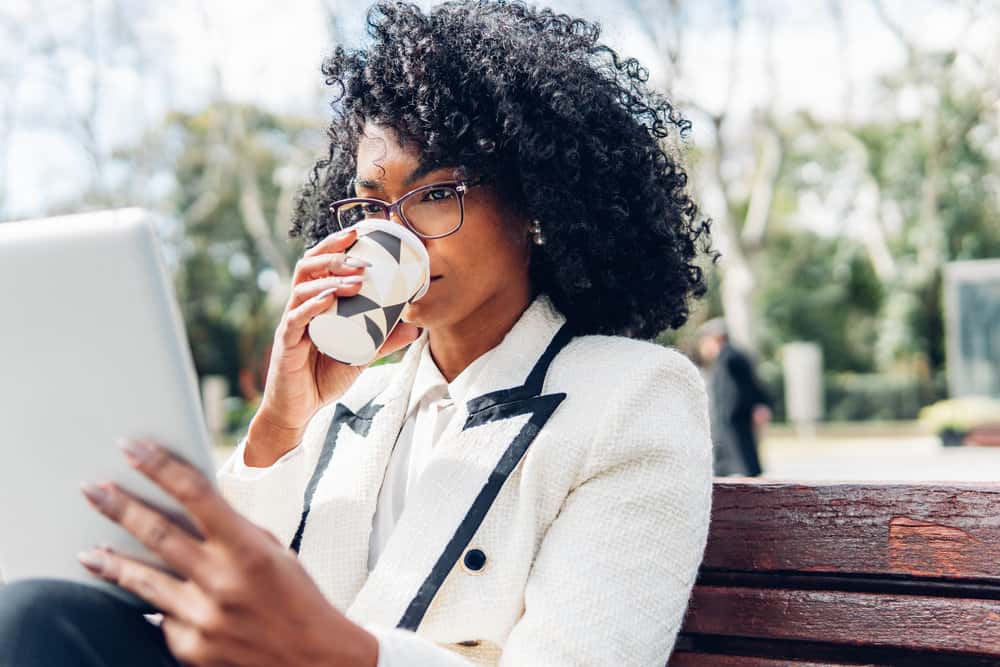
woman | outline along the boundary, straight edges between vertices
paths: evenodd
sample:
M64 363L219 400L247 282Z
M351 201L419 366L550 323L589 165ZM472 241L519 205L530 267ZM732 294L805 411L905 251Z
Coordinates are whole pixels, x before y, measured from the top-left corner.
M645 88L646 70L599 44L599 26L517 3L467 2L446 3L427 14L408 4L382 3L368 14L371 45L359 51L336 50L322 70L336 93L328 156L317 164L298 204L293 230L313 242L296 269L293 292L277 331L264 398L245 440L218 474L221 496L200 475L152 442L125 443L127 459L185 505L197 530L187 530L108 483L84 490L95 507L139 537L178 572L177 578L102 548L80 556L88 570L137 594L165 615L158 628L106 593L65 583L31 582L10 586L0 594L0 664L313 665L664 665L679 628L705 543L710 504L711 458L705 390L693 365L674 351L624 337L646 338L686 322L689 299L704 293L702 274L693 262L707 230L685 192L686 174L660 143L686 126L666 101ZM367 268L344 260L356 216L387 214L425 239L433 282L425 297L408 306L382 353L410 346L400 363L359 370L319 355L305 331L310 319L357 290ZM417 206L436 206L434 216L416 216Z

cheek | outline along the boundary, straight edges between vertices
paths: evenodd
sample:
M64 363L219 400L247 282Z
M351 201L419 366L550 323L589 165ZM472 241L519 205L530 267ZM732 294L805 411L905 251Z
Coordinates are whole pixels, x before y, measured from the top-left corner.
M505 280L505 275L510 272L510 251L501 245L501 238L473 238L471 234L467 239L455 239L455 243L442 243L440 248L428 248L431 264L431 275L442 275L448 283L472 290Z
M504 284L519 280L527 271L529 247L522 240L515 229L497 214L488 216L468 216L462 229L452 236L425 242L431 264L431 275L441 275L445 279L437 283L443 286L437 292L444 295L443 285L448 284L448 291L458 289L470 295L493 291Z

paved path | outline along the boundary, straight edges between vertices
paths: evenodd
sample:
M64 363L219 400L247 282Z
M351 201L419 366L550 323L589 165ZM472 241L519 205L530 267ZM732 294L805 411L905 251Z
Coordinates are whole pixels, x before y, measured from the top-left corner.
M810 480L969 481L1000 481L1000 448L967 446L944 448L935 437L915 435L901 437L897 435L884 436L872 435L849 437L819 437L812 440L786 436L765 438L761 452L767 478Z

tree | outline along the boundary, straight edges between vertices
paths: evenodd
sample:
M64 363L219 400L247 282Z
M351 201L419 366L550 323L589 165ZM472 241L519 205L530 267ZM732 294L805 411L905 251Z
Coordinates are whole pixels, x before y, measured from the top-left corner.
M723 4L729 27L728 66L724 79L725 93L721 105L710 109L683 93L683 85L675 85L686 73L684 34L685 17L692 4L684 0L653 4L645 0L628 0L636 23L655 46L660 57L658 87L670 91L678 107L705 120L711 129L711 143L697 152L696 170L692 179L698 189L704 212L712 219L713 240L721 254L718 284L723 308L733 341L751 351L757 350L759 271L756 266L763 249L785 150L785 142L773 102L776 97L777 80L771 39L774 16L766 12L760 15L766 41L765 58L771 92L752 112L749 145L730 137L736 123L733 101L740 74L740 46L747 23L745 8L741 0L728 0ZM754 159L745 159L748 148Z
M287 236L293 197L315 152L323 143L322 125L316 120L281 116L246 105L216 103L196 113L172 113L132 154L156 161L146 169L172 179L173 190L160 207L178 225L167 238L177 252L178 290L198 372L224 375L250 399L261 388L267 356L278 315L287 298L293 265L303 249L302 243Z
M881 285L863 248L857 241L842 237L823 237L811 232L796 230L772 230L768 247L769 269L761 275L762 341L765 351L774 353L784 342L800 340L817 342L823 350L824 364L828 370L868 373L875 369L875 354L870 342L876 335L884 296Z
M943 326L940 297L942 265L950 260L1000 256L1000 182L997 178L1000 124L994 109L1000 97L1000 50L988 55L977 52L966 35L977 22L1000 15L1000 2L958 5L963 22L957 39L946 48L930 48L919 43L879 0L870 1L876 16L899 43L905 55L903 67L881 79L879 106L884 112L861 120L848 118L823 130L828 148L846 147L853 158L831 171L829 181L851 172L855 187L844 216L857 214L860 203L869 254L887 295L877 346L877 364L885 370L900 364L930 374L944 371ZM900 100L908 100L909 109L900 110Z
M904 65L878 80L874 107L857 114L856 94L846 69L855 46L842 1L830 0L827 13L844 69L840 112L818 119L805 110L778 112L773 35L780 17L758 5L729 0L711 6L728 21L728 40L718 42L727 52L728 64L721 104L712 107L684 95L698 72L685 41L697 3L682 0L654 3L644 0L628 0L638 26L660 54L658 86L669 91L680 108L696 117L695 127L709 127L709 137L696 143L693 183L706 214L712 218L714 237L722 254L718 279L722 309L738 342L754 347L756 331L768 332L765 347L776 345L768 315L781 311L775 274L793 294L799 283L781 267L792 266L781 253L815 243L803 238L792 244L787 235L820 228L854 248L863 248L882 296L876 352L869 362L885 371L900 366L936 372L943 363L939 286L941 265L948 260L1000 255L996 242L1000 229L998 161L1000 154L1000 120L995 113L1000 95L1000 48L986 53L967 37L972 26L1000 22L1000 2L951 3L951 9L964 25L954 42L942 48L921 43L879 0L849 7L884 26L900 45ZM765 72L768 89L744 123L733 103L743 63L755 59ZM761 36L763 47L755 51L739 47L753 26ZM847 367L866 357L857 350L850 354L828 353L828 359L855 359Z

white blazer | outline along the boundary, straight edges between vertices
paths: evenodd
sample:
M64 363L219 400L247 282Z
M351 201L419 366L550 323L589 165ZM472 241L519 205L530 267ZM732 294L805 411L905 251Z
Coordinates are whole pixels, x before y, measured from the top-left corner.
M242 443L217 477L224 495L242 512L291 546L328 600L377 636L385 663L432 667L451 665L592 665L661 667L666 663L681 623L707 537L711 492L711 449L706 395L700 374L685 356L657 345L610 336L573 336L547 298L541 296L530 306L470 382L472 396L443 433L372 573L367 572L368 544L377 497L389 457L400 429L425 335L411 346L400 363L367 369L338 402L324 407L311 421L299 446L253 480L237 474L232 463L244 454Z

